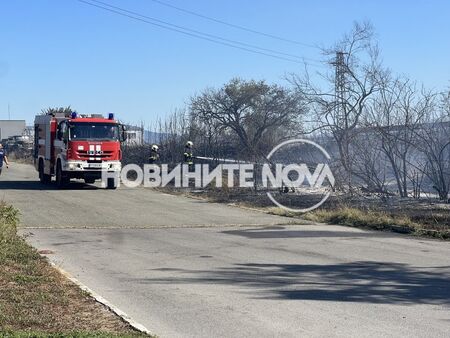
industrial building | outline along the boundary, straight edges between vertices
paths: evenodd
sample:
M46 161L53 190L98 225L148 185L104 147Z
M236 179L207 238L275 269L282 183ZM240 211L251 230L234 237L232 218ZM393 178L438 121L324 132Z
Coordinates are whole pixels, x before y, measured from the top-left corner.
M0 140L4 140L9 138L13 136L22 136L24 133L26 128L26 124L25 120L0 120Z

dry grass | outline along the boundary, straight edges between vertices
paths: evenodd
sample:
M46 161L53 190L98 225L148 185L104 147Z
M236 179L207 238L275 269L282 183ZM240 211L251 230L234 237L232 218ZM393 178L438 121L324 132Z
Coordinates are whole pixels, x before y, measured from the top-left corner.
M16 235L17 212L12 208L0 202L0 336L13 337L41 337L50 334L76 337L93 336L118 336L132 337L140 335L125 322L92 298L50 266L46 259L41 256L21 238Z
M414 223L408 216L392 216L382 212L376 211L364 211L359 209L347 207L344 207L333 210L317 210L313 212L305 214L305 218L314 221L321 221L329 223L339 224L358 227L366 227L378 230L389 230L393 227L396 227L400 230L404 229L404 232L414 231L420 228L420 224Z
M386 201L376 198L366 198L359 196L331 196L321 208L306 214L292 213L277 207L273 207L273 203L268 199L264 191L255 192L251 189L204 189L197 192L191 189L178 189L166 187L158 190L168 193L204 199L211 202L232 204L241 207L256 209L277 215L296 218L296 222L319 222L344 225L365 228L376 230L391 231L441 239L450 239L450 204L439 203L435 200L419 199L408 199L392 198ZM313 197L297 196L289 194L283 194L275 196L282 204L292 208L306 208L317 202Z
M269 208L267 212L277 215L291 217L299 217L311 221L350 226L354 227L365 228L373 230L389 231L444 239L450 239L450 231L444 228L438 229L429 228L422 223L414 221L414 219L406 215L393 215L382 211L368 210L364 210L352 207L338 207L334 209L318 209L314 211L303 214L295 214L280 208Z

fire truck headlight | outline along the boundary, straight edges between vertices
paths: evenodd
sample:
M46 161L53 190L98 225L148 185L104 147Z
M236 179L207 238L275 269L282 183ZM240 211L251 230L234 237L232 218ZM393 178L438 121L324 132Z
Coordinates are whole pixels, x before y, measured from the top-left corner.
M71 163L69 163L68 166L69 169L72 170L75 168L75 164Z

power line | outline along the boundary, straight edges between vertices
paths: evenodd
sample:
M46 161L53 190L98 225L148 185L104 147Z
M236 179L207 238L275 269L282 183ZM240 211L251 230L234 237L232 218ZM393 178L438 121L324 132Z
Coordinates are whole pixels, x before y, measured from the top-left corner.
M317 46L310 44L305 43L290 39L267 33L256 30L228 22L215 18L208 16L189 10L175 6L164 1L158 0L150 0L159 4L179 11L195 16L208 20L224 25L245 31L255 34L286 42L287 42L312 48L318 48Z
M235 41L226 39L180 26L175 25L131 11L119 7L113 6L103 2L95 0L90 0L91 2L83 0L78 0L79 2L111 12L115 14L162 28L200 39L206 40L214 43L219 44L253 53L301 64L302 63L309 64L318 67L323 67L323 64L315 65L290 58L255 50L251 48L256 48L262 50L274 53L283 54L283 53L266 49ZM308 59L297 56L291 56L300 59L306 60ZM243 47L236 45L237 44L244 45L250 48ZM312 62L321 62L315 60L311 59ZM148 21L149 20L157 21L156 22ZM95 4L99 3L103 5Z
M193 33L199 35L207 36L206 37L223 41L234 44L240 45L248 48L257 49L261 51L270 53L277 54L291 58L299 59L304 62L306 60L313 62L321 62L316 60L302 57L292 54L281 52L271 49L265 48L242 42L234 40L228 39L215 35L188 28L183 26L177 25L152 17L119 7L97 0L88 0L91 2L100 4L114 9L123 12L136 16L150 20L161 24Z

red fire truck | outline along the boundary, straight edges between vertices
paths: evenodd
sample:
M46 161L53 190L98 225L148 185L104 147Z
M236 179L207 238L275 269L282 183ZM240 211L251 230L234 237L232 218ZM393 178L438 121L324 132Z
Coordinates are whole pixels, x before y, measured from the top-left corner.
M112 113L106 118L99 114L95 114L88 116L74 113L68 114L51 114L39 115L35 117L35 130L34 159L35 167L39 174L40 181L45 184L50 183L53 175L59 189L67 186L71 178L82 179L87 183L93 183L98 179L102 179L102 172L108 175L106 187L114 190L118 184L118 179L121 168L121 142L125 140L125 131L123 126L115 119Z

